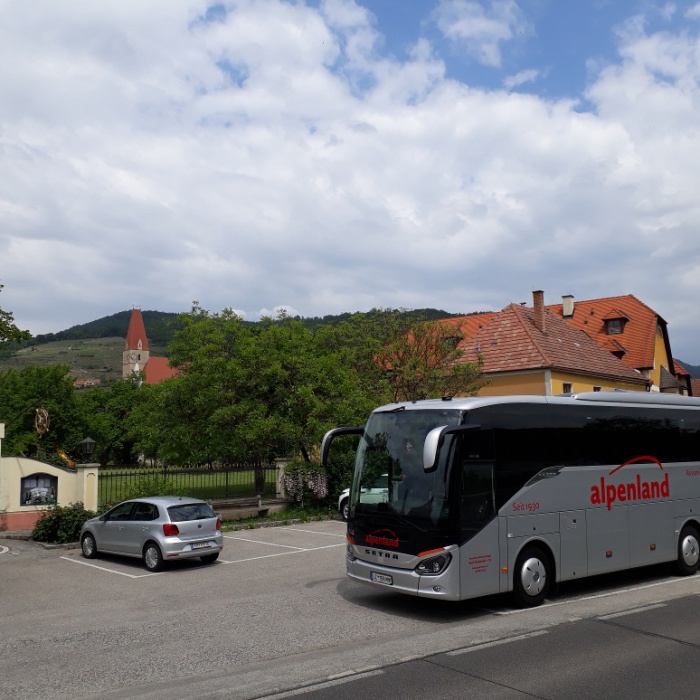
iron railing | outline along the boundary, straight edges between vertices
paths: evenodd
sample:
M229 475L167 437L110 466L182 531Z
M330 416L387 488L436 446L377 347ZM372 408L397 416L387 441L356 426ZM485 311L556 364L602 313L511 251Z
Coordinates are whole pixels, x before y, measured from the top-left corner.
M278 469L277 465L245 465L211 469L178 469L146 468L113 470L109 469L100 470L98 480L98 503L102 509L133 497L161 494L184 495L208 500L213 499L230 499L275 496L277 491Z

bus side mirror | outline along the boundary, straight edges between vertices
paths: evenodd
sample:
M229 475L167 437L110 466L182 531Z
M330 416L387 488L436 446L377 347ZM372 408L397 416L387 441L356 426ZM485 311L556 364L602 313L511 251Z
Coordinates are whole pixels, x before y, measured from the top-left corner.
M460 433L472 430L480 429L480 425L470 424L471 425L442 426L432 429L427 435L424 442L423 451L423 467L425 472L430 472L436 468L439 458L441 449L444 442L444 437L448 434Z
M435 468L437 460L440 443L443 437L443 431L448 426L441 426L431 430L426 436L423 449L423 467L425 472L428 472Z
M331 444L335 437L342 435L358 434L361 435L364 431L363 425L358 427L342 427L329 430L323 437L321 448L321 463L323 467L326 467Z

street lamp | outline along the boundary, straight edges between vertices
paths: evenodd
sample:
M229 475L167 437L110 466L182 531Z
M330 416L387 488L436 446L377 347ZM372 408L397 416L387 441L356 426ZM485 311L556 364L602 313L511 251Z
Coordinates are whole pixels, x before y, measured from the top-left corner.
M89 462L91 457L95 451L96 441L88 437L81 441L80 444L81 449L85 462Z

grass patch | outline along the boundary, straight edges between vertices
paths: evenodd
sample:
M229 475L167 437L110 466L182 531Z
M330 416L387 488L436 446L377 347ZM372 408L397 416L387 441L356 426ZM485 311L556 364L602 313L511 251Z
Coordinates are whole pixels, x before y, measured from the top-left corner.
M301 508L297 506L293 506L282 511L270 514L242 520L236 520L224 521L222 524L222 530L227 531L235 531L239 530L252 529L263 526L282 525L302 522L303 523L333 519L337 519L338 515L334 509L324 506Z

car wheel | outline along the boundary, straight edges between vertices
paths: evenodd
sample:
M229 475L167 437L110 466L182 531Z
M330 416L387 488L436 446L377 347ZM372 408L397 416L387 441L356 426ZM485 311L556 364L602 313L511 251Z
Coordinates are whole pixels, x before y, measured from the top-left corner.
M344 499L341 503L340 509L340 513L343 520L346 521L348 520L349 512L349 499Z
M213 564L219 557L219 552L200 557L201 562L206 565Z
M548 556L541 547L533 545L525 548L518 557L515 568L514 591L516 603L521 607L533 607L541 604L548 595L552 581L552 568Z
M157 544L153 542L149 542L144 549L143 558L145 567L152 572L160 571L163 567L163 559L161 551Z
M85 533L82 538L81 542L81 546L82 554L85 558L90 559L95 558L97 554L97 549L95 539L91 533Z
M697 529L692 525L686 525L682 530L679 537L677 564L677 568L680 574L685 575L691 575L696 573L700 565L700 542Z

